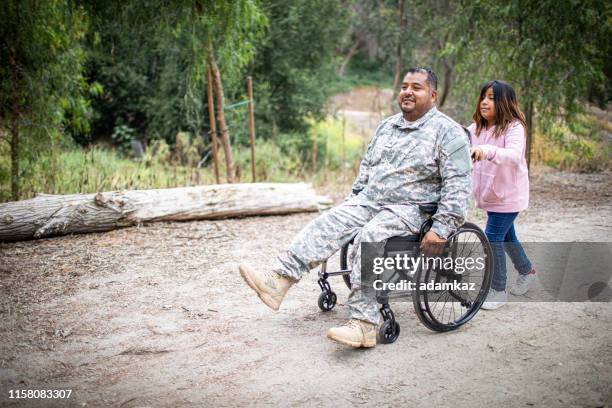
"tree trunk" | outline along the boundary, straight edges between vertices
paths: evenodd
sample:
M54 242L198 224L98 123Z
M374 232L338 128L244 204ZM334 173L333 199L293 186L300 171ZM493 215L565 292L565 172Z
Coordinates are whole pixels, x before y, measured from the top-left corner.
M278 143L277 142L277 137L278 129L275 118L272 121L272 132L271 137L274 144Z
M12 200L16 201L19 200L20 193L19 178L19 144L20 140L19 136L19 131L18 118L15 117L12 124L11 131L10 147L11 165L11 190Z
M343 77L345 74L346 69L348 65L351 60L357 53L359 49L361 44L361 40L357 39L352 45L342 63L339 68L337 72L338 76Z
M11 131L10 146L11 168L11 195L13 200L15 201L19 200L20 193L19 176L19 156L20 142L19 125L20 115L18 91L19 81L19 75L17 65L15 58L14 52L11 48L9 52L9 56L8 60L11 67L12 87L11 91L12 107L12 116Z
M217 101L217 116L219 123L221 135L221 140L223 147L225 156L227 181L229 183L234 183L234 165L229 133L224 113L224 96L221 75L215 60L213 47L210 44L209 63L213 73L214 81L215 94Z
M313 145L312 164L312 168L313 174L316 174L317 169L318 151L318 144L316 139L315 138Z
M216 120L214 110L214 106L213 85L211 69L209 64L207 71L207 91L209 114L210 127L212 147L213 161L214 171L216 183L220 184L219 173L218 146L217 137Z
M406 24L406 21L404 9L405 1L403 0L399 0L400 26L399 36L397 46L397 56L393 86L392 88L395 95L395 93L400 83L401 79L402 61L402 39Z
M444 61L444 83L441 96L440 98L439 107L442 108L450 92L451 86L452 86L452 82L453 66L446 61Z
M91 194L57 195L40 195L32 199L0 204L0 241L11 241L78 233L100 232L155 221L181 221L257 215L283 214L318 210L328 208L332 202L326 197L317 195L310 185L302 183L249 183L175 188L169 189L123 191Z
M531 152L533 137L533 124L534 104L532 100L528 100L527 107L525 114L526 118L527 129L526 140L526 150L525 152L528 171L530 167L531 156Z

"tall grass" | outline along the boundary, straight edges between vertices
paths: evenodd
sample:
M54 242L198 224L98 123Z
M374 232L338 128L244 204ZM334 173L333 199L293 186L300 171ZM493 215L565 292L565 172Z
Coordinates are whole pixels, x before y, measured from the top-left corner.
M39 193L56 194L90 193L128 189L149 189L214 184L215 180L210 155L202 168L197 168L204 149L201 142L184 134L180 134L176 136L179 141L173 150L163 142L156 142L149 146L144 157L138 160L126 157L121 151L98 146L86 149L73 146L35 153L32 159L22 161L22 175L20 179L21 199L31 198ZM279 135L278 142L256 139L256 163L257 181L282 182L308 181L322 183L332 180L351 180L356 173L364 144L359 137L351 134L338 120L331 118L322 122L313 124L311 131L308 135ZM251 151L249 146L234 147L234 158L240 182L251 182ZM8 149L0 149L0 203L11 200L9 171L10 165ZM221 183L226 181L225 162L222 149L219 153ZM315 142L319 150L316 169L312 168L312 154Z
M36 161L30 162L25 171L26 176L21 176L21 198L29 198L38 193L59 194L84 193L92 193L100 191L131 189L166 188L170 187L208 184L214 182L209 170L190 168L177 165L163 164L145 160L132 160L123 157L115 151L98 147L87 150L76 148L60 151L55 155L40 155ZM0 200L7 201L10 197L10 186L7 178L0 187ZM3 165L7 162L6 157L2 157Z
M22 162L21 199L33 197L38 193L59 194L86 193L127 189L149 189L214 184L215 180L210 158L198 169L204 147L198 139L179 133L177 146L172 149L163 142L152 143L142 160L130 159L118 151L101 147L86 149L73 146L36 153ZM331 116L324 120L313 124L307 136L296 134L280 134L276 142L260 139L256 139L256 163L257 181L282 182L308 181L331 189L346 190L356 175L368 141L340 120ZM609 138L601 134L608 131L595 117L586 115L570 126L554 123L537 132L535 137L533 162L560 169L576 171L600 171L612 169L612 150ZM0 144L0 202L10 201L10 164L8 147ZM249 146L234 147L234 156L240 182L251 182L251 154ZM221 182L225 182L224 152L220 151L220 166ZM316 163L314 155L316 145Z

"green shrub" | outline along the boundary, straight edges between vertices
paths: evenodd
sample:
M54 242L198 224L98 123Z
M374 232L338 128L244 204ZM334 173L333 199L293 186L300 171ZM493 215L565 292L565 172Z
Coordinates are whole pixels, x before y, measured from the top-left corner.
M265 140L257 139L255 144L256 158L256 171L257 181L284 182L298 181L303 174L303 168L299 153L294 149L288 149L284 151L270 140ZM239 168L241 182L248 182L252 181L251 151L250 147L240 147L235 155L235 163Z
M318 156L317 160L318 168L324 166L327 170L346 170L358 167L365 150L365 142L362 137L351 133L348 126L342 120L329 116L325 120L312 124L310 134L313 141L317 143L318 147ZM346 168L342 169L343 160Z
M147 150L144 160L137 161L124 158L115 151L96 147L86 150L75 148L58 152L55 156L51 155L40 156L38 160L28 163L28 167L24 169L21 179L23 199L32 197L38 193L58 194L89 193L127 189L139 189L164 188L215 183L210 170L176 165L168 161L169 151L167 144L162 140ZM4 176L4 169L0 176L0 200L5 201L10 200L10 178ZM8 156L3 153L0 157L0 169L8 168Z
M536 132L534 145L535 161L561 170L594 172L612 169L612 146L601 137L599 125L588 116L582 115L568 124L552 123L544 126Z

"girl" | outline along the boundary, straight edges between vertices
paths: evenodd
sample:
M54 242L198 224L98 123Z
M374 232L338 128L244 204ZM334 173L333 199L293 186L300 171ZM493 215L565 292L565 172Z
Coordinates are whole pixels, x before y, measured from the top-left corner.
M473 118L474 122L468 129L471 135L472 143L471 153L474 161L473 180L474 191L477 207L487 211L488 218L485 232L492 246L494 259L494 273L490 291L482 308L490 310L497 309L507 302L506 283L506 265L504 248L520 275L510 290L511 294L522 295L526 293L534 279L536 273L517 238L513 223L519 212L527 209L529 196L529 184L527 167L525 157L526 135L526 124L524 115L519 109L515 92L510 85L501 81L495 80L483 85Z

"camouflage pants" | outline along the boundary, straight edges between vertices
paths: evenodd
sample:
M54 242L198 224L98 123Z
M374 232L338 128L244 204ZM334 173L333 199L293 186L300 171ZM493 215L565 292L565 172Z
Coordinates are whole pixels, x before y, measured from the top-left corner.
M351 279L352 286L348 301L351 317L377 324L379 323L380 315L373 288L365 289L361 287L361 242L383 242L392 236L404 236L418 233L411 226L390 210L373 203L358 205L345 203L326 212L310 222L292 241L287 252L280 255L277 259L277 264L274 270L282 275L298 280L307 272L328 259L343 246L355 238L350 260L352 266Z

